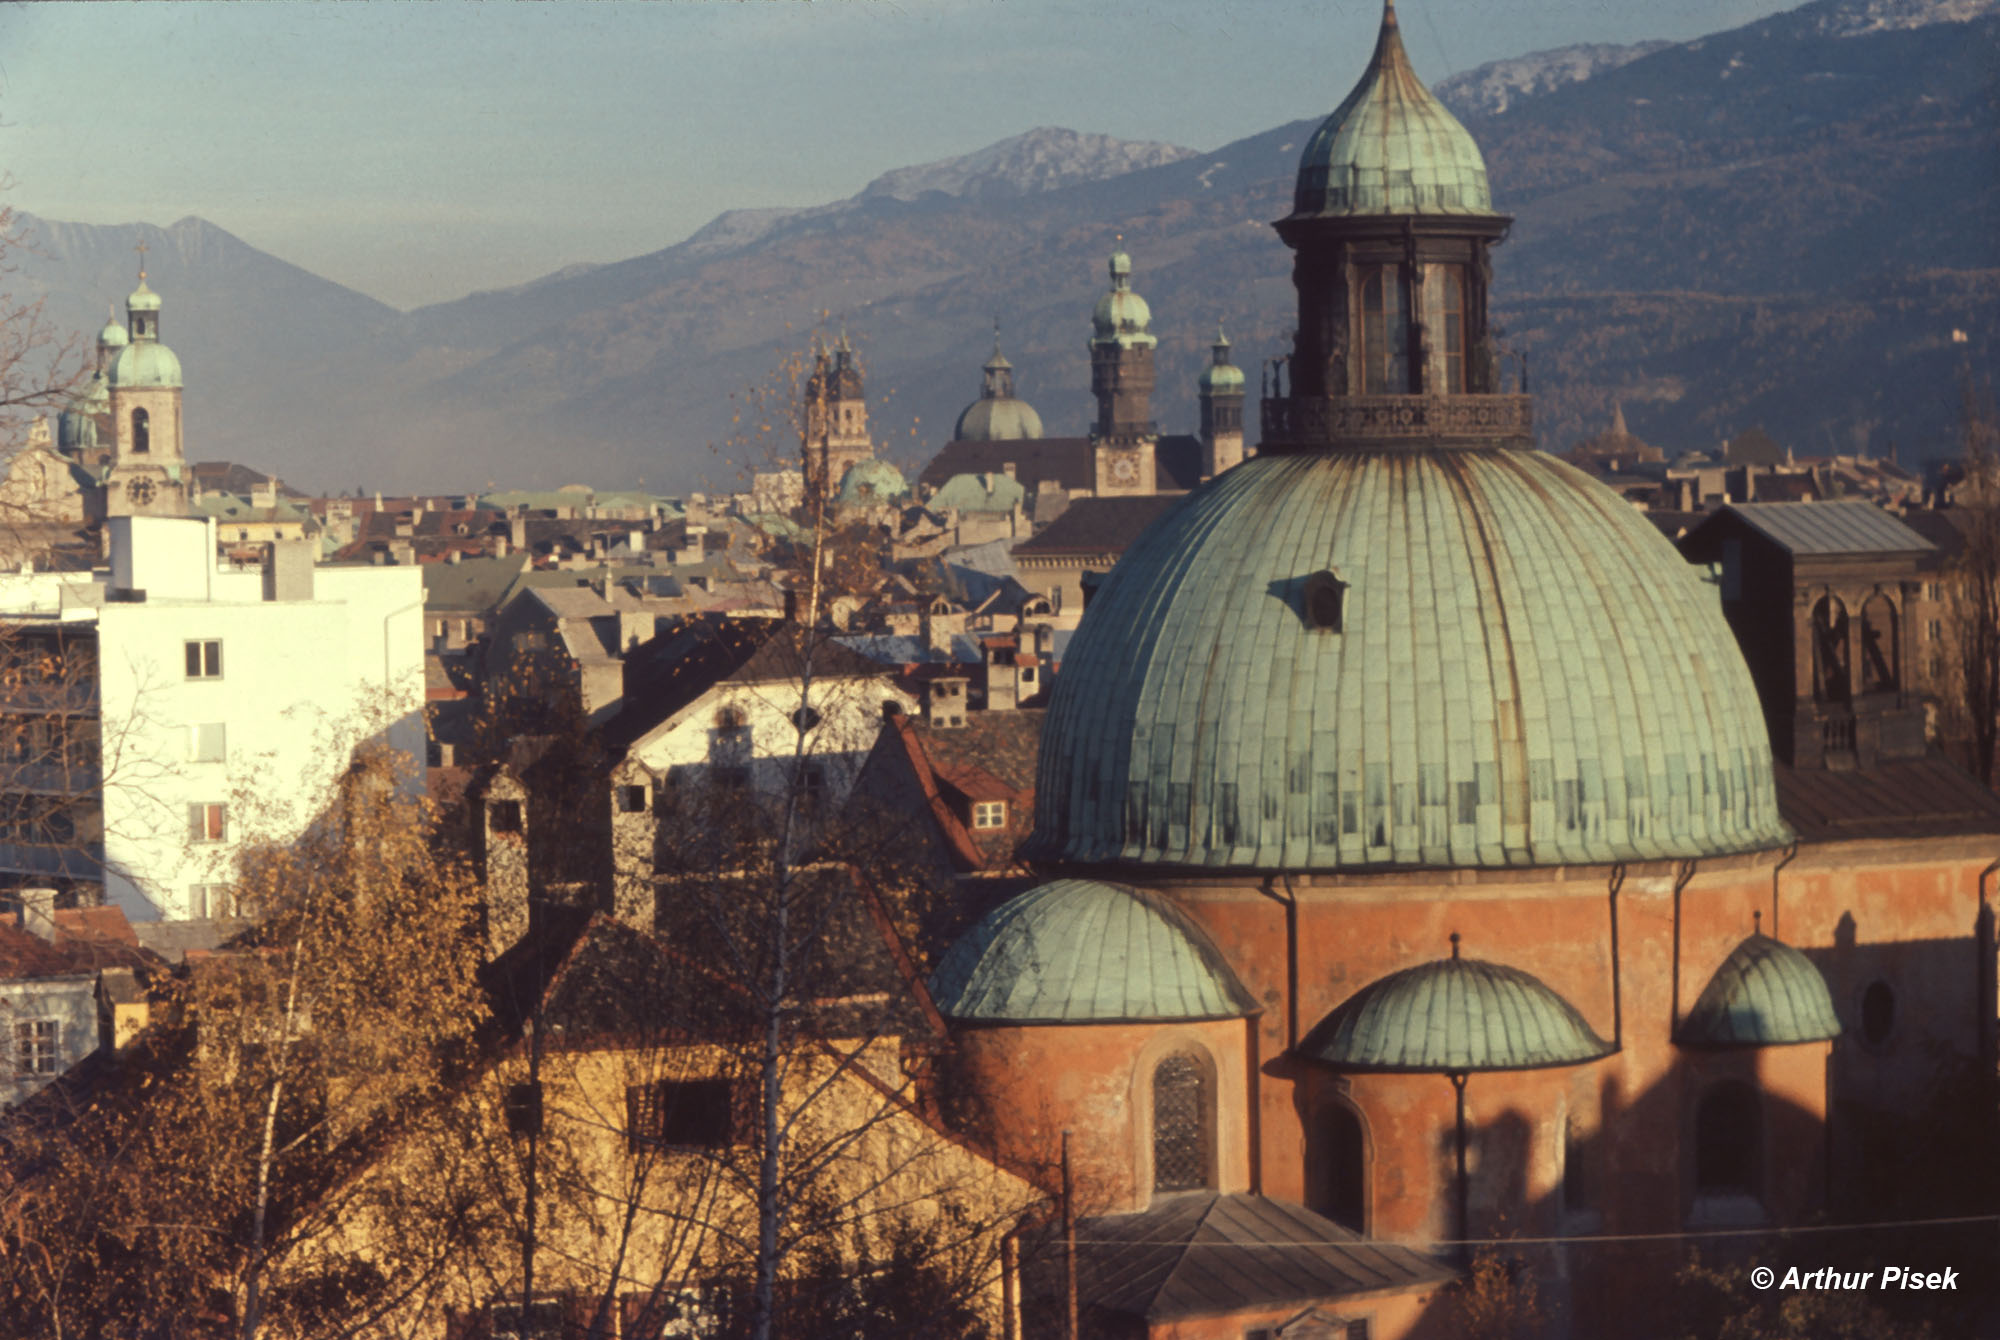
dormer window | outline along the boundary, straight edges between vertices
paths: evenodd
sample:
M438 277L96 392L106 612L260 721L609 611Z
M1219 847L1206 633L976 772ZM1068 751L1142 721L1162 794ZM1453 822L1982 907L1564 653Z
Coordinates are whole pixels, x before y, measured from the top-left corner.
M973 826L975 830L994 830L1004 828L1007 822L1007 805L1005 801L980 801L973 805Z
M1301 591L1301 613L1307 626L1315 631L1337 633L1344 631L1345 595L1348 585L1329 569L1312 574L1304 582Z

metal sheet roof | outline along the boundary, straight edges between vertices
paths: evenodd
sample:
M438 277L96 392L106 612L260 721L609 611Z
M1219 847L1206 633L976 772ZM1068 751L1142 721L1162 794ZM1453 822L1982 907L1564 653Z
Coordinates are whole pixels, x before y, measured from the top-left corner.
M1682 1023L1675 1040L1685 1046L1769 1046L1829 1040L1841 1032L1826 982L1816 967L1799 951L1760 933L1748 937L1726 958Z
M1858 501L1734 504L1725 509L1795 555L1829 555L1927 552L1935 548L1928 539L1873 503Z
M1455 1272L1440 1260L1404 1247L1370 1242L1298 1204L1254 1194L1174 1196L1141 1213L1084 1219L1077 1224L1080 1297L1090 1307L1154 1322L1282 1305L1333 1302L1345 1297L1430 1287L1454 1277Z
M1534 451L1275 454L1249 460L1174 505L1130 547L1091 601L1057 678L1043 739L1034 855L1049 859L1255 869L1517 866L1691 857L1784 845L1766 729L1754 686L1713 587L1631 505L1564 462ZM1309 625L1303 595L1308 579L1328 569L1347 585L1339 632Z
M996 1023L1068 1023L1239 1017L1257 1012L1256 1003L1203 932L1167 898L1141 890L1089 880L1057 880L1028 891L995 909L956 942L941 960L930 986L940 1012L954 1020Z
M1514 967L1453 957L1397 972L1362 989L1327 1016L1300 1044L1300 1053L1345 1070L1443 1073L1527 1069L1583 1063L1610 1054L1614 1048L1595 1033L1574 1006L1537 978Z
M1302 157L1295 193L1294 217L1399 214L1492 214L1485 163L1476 141L1415 75L1404 50L1393 5L1386 8L1373 57L1357 86L1311 138Z

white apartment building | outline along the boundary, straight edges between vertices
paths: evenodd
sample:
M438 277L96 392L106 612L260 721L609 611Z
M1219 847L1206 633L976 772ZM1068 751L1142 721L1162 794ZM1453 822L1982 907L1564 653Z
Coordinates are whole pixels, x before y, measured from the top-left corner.
M359 738L378 737L407 758L416 785L425 741L422 574L413 566L317 565L310 541L276 541L263 564L244 565L219 557L213 519L140 515L108 519L109 568L86 573L0 574L0 709L9 725L0 746L0 883L93 885L134 922L230 915L233 856L253 830L287 835L302 830Z

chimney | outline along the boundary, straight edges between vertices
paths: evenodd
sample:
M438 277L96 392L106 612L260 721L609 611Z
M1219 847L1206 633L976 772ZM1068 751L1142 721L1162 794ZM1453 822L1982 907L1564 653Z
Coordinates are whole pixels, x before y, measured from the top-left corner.
M527 548L526 522L524 516L516 515L510 519L510 541L513 548L518 550Z
M54 915L56 892L53 888L24 888L19 891L21 929L45 941L53 941L55 932Z

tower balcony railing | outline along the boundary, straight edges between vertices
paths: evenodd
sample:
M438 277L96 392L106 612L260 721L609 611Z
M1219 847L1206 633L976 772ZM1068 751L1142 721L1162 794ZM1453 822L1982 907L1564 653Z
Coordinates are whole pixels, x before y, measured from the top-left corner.
M1325 397L1299 396L1265 398L1261 403L1262 450L1268 453L1302 449L1412 450L1436 447L1531 447L1533 443L1532 397L1524 394L1457 394L1453 395L1380 395Z

